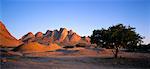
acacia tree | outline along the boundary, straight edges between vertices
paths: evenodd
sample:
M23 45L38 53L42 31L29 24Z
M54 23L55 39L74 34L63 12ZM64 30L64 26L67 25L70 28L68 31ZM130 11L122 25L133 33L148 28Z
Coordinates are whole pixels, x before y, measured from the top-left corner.
M135 32L135 28L129 26L127 27L122 25L124 24L117 24L119 25L112 26L107 29L95 30L94 30L92 35L91 36L91 43L95 43L99 46L107 48L110 47L108 48L112 48L116 51L113 51L114 57L117 58L118 56L119 49L122 47L127 48L128 46L128 48L136 46L141 43L143 38L138 34Z

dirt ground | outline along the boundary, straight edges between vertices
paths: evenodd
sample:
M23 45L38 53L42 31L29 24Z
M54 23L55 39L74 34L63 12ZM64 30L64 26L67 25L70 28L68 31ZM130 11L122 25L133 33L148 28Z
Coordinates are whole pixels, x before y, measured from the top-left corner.
M61 54L59 50L59 52L50 52L40 53L24 54L24 56L5 56L1 57L1 60L7 60L4 62L0 62L0 68L3 69L150 69L150 53L138 53L124 52L120 52L119 55L120 57L117 59L111 58L113 57L111 53L109 52L96 52L100 54L96 54L92 55L90 53L92 52L92 54L95 53L91 51L85 52L83 50L79 52L74 52L70 54L66 54L68 51L64 54L63 52L63 55L61 51ZM87 51L86 49L85 51ZM79 54L80 52L80 56ZM89 56L88 54L89 52ZM70 53L70 50L69 52Z
M118 59L108 58L92 57L50 57L46 58L42 57L43 58L39 57L41 58L33 57L32 58L26 57L20 57L22 58L18 57L20 58L12 58L8 60L9 61L5 63L1 63L1 69L149 69L150 67L150 61L146 59L130 59L132 58L124 59L126 58Z

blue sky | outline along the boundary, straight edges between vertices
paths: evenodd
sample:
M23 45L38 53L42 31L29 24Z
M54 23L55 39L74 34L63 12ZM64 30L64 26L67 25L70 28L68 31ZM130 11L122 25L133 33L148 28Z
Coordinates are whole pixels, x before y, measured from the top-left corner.
M0 0L0 19L6 26L11 33L11 34L17 38L21 37L25 34L29 32L33 32L34 34L39 31L43 32L44 34L48 29L52 30L57 29L64 27L70 30L71 29L77 33L78 34L84 36L91 35L93 30L95 29L108 28L108 27L119 23L123 23L125 25L129 25L133 27L136 27L136 32L137 32L143 36L145 36L144 42L146 43L150 42L150 1L146 0L70 0L22 0Z

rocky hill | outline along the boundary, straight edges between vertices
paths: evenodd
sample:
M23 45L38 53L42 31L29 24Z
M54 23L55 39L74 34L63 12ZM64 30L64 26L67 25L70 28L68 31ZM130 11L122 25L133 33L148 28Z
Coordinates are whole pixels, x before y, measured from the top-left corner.
M14 37L11 35L2 22L0 22L0 48L3 47L11 47L15 48L12 50L24 53L41 52L52 51L64 48L70 46L76 47L77 45L80 46L84 46L82 45L86 46L90 45L90 38L88 37L82 37L80 36L76 33L71 30L67 30L66 28L60 28L60 30L56 30L50 31L52 30L47 30L47 32L46 33L38 32L35 34L34 34L31 32L28 33L23 36L18 40Z
M62 46L77 45L75 44L81 43L90 44L90 38L88 37L84 37L80 38L82 37L80 36L71 30L68 31L66 28L60 28L59 32L58 30L52 30L54 31L49 30L48 29L46 33L38 32L34 35L32 32L30 32L23 36L20 40L25 43L32 42L37 42L41 44L48 45L52 43L56 43Z
M9 32L3 23L0 21L0 47L16 47L22 43L22 42L18 40L9 33Z

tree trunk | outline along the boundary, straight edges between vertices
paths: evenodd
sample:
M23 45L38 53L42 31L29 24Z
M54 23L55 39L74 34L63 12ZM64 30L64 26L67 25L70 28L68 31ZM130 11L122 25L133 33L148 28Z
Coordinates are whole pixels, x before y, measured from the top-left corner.
M115 50L114 57L117 58L118 58L118 54L119 50L117 47Z
M113 52L114 58L118 58L118 56L119 48L117 47L118 48L114 48L116 49L111 52Z

